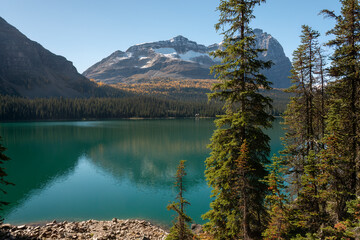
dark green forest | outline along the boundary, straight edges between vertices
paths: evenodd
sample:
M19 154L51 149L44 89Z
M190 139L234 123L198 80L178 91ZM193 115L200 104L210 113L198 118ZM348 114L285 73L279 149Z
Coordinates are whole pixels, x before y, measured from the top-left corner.
M6 96L0 96L0 121L7 121L34 120L82 120L105 119L137 118L156 118L179 117L193 117L197 116L204 117L214 117L221 112L221 106L215 103L199 102L191 102L161 99L153 97L147 97L143 96L137 97L113 98L91 98L71 99L61 98L39 99L30 99Z
M157 118L180 117L214 117L219 114L223 113L222 106L219 102L214 101L208 102L202 99L198 100L176 100L147 96L134 96L119 98L80 98L76 99L62 98L47 98L29 99L20 97L4 96L0 96L0 121L18 121L41 120L82 120L105 119L138 118ZM288 95L285 95L276 102L278 107L271 109L271 113L278 116L283 112L288 101Z
M271 127L272 116L266 110L271 108L271 100L266 93L271 89L265 76L260 73L262 69L271 67L271 63L258 60L257 55L264 50L255 48L254 34L250 26L254 8L267 1L263 0L225 0L220 2L218 9L220 16L215 28L224 36L223 48L214 52L213 56L223 59L221 63L211 69L221 82L214 85L210 98L219 100L224 103L224 113L215 120L217 128L212 137L210 147L212 153L206 161L205 175L212 190L210 209L203 217L209 221L204 225L210 239L274 239L360 239L360 32L360 6L358 0L340 0L342 7L340 13L325 9L320 12L326 18L333 18L337 24L327 33L333 39L326 43L319 43L319 32L306 25L302 25L302 30L299 34L301 42L293 54L292 71L291 77L293 84L287 91L292 97L283 115L286 134L283 140L284 149L269 161L269 138L262 130ZM333 52L329 57L324 54L325 45Z

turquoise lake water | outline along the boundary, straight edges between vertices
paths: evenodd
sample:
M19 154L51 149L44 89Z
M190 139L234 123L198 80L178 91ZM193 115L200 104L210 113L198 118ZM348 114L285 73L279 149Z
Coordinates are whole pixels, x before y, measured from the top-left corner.
M69 221L95 219L101 220L133 218L145 219L159 224L170 225L174 212L166 211L166 205L176 197L176 191L173 187L174 177L179 160L186 160L186 189L185 198L192 204L186 210L196 223L204 223L200 216L209 209L210 197L210 190L205 182L204 173L205 168L204 161L209 155L209 151L206 147L215 127L212 119L168 119L166 120L141 120L57 122L0 123L0 134L3 138L2 144L9 149L4 153L12 159L5 166L9 181L15 183L16 187L6 187L7 193L5 200L11 202L10 206L5 208L1 215L5 217L5 222L16 224L57 220L65 220ZM281 149L280 138L284 133L277 119L273 128L266 131L271 137L272 154Z

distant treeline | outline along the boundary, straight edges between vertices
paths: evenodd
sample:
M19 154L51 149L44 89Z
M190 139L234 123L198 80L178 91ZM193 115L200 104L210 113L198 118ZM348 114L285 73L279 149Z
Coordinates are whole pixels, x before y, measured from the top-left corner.
M25 120L70 120L93 119L101 119L140 118L192 117L198 115L202 117L213 117L222 112L219 104L203 102L192 102L160 99L160 98L142 96L138 97L112 98L84 98L80 99L50 98L29 99L20 97L0 96L0 121Z
M179 117L193 117L197 116L204 117L213 117L223 113L220 103L195 100L185 101L187 100L175 100L146 96L135 96L119 98L43 98L30 99L26 98L0 95L0 121L35 120L71 120L94 119L110 119L133 118L156 118ZM279 102L275 100L274 108L271 112L274 116L279 116L286 107L286 102Z

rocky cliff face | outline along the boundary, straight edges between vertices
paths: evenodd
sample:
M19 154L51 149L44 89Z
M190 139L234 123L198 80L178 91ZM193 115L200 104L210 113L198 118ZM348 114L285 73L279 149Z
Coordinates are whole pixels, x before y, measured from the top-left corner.
M7 94L28 97L57 97L61 96L66 97L84 97L92 95L97 90L96 84L79 74L71 62L60 56L54 54L44 48L39 44L30 40L24 35L0 17L0 94Z
M254 34L256 35L257 43L256 47L262 49L268 50L263 52L259 57L260 59L266 61L273 61L273 66L268 70L264 70L263 72L269 80L273 82L273 88L286 88L290 87L291 83L289 78L292 65L288 57L286 57L283 48L279 42L273 37L269 34L259 29L255 29Z
M100 82L111 83L128 83L149 80L155 78L192 79L209 79L214 77L210 73L209 68L215 64L219 63L219 59L213 59L208 53L220 48L220 44L214 44L209 46L205 46L192 41L182 36L178 36L169 40L150 43L139 44L131 47L125 52L117 51L100 61L85 71L82 75ZM271 70L263 71L269 80L273 82L273 87L278 88L287 88L290 84L288 77L290 73L291 65L289 60L285 55L282 46L270 35L257 28L254 32L256 36L258 47L267 49L267 51L262 53L259 57L264 60L272 60L275 64Z

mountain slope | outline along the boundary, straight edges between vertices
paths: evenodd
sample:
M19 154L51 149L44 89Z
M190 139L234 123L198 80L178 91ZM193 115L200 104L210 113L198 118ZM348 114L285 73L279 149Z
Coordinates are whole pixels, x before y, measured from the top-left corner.
M4 19L0 17L0 94L9 95L14 95L33 98L36 97L87 97L93 95L101 95L101 90L97 86L97 84L92 82L85 77L78 73L76 69L71 62L60 56L54 54L44 48L36 42L30 40L14 27L7 23Z
M287 88L291 86L291 82L289 78L290 74L290 71L292 67L291 63L289 59L285 54L283 48L279 42L275 38L259 29L255 29L254 31L257 41L256 47L262 49L266 49L268 50L263 52L259 55L259 59L266 61L273 61L273 66L268 70L264 70L263 72L267 77L273 83L272 87L277 88Z
M126 52L117 51L94 65L85 71L83 75L96 81L113 84L118 83L132 83L136 82L162 78L181 79L210 79L214 77L210 73L209 69L213 64L218 64L221 60L210 57L209 53L221 47L218 43L209 46L205 46L189 40L182 36L178 36L169 40L141 44L130 47ZM263 71L268 79L274 83L272 87L279 88L286 88L290 86L290 82L288 78L290 74L291 65L290 61L285 55L282 47L276 39L259 29L254 30L257 40L257 47L269 49L258 57L264 60L272 60L274 63L273 69Z

